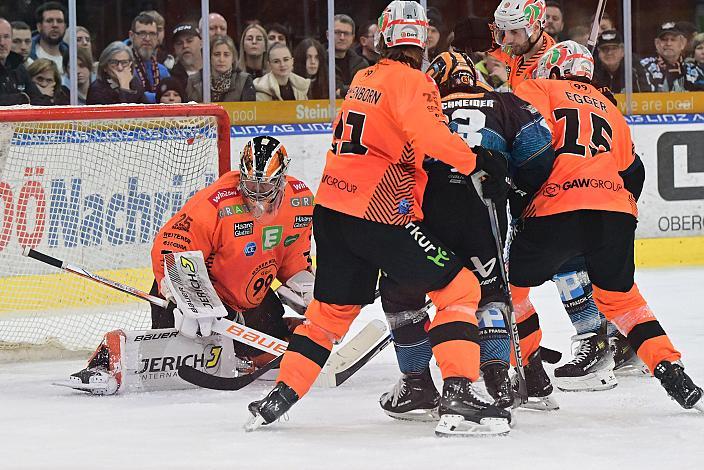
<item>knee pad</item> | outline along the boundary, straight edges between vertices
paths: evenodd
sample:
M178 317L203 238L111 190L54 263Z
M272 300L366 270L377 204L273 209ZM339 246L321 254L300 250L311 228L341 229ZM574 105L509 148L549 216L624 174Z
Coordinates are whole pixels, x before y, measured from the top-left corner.
M592 293L592 284L586 271L572 271L557 274L552 278L556 285L565 309L570 319L578 334L595 333L599 331L605 319L600 313L595 304Z

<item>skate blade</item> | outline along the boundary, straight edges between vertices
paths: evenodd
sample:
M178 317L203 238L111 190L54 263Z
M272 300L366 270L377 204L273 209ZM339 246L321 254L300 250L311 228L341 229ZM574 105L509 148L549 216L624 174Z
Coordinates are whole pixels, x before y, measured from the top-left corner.
M619 368L614 370L614 375L623 377L630 376L645 376L650 375L650 371L645 364L624 364Z
M466 420L460 415L443 415L435 429L435 434L440 437L479 436L477 437L488 436L498 436L507 435L511 429L507 419L497 418L482 418L479 423Z
M57 382L52 382L51 385L74 389L75 390L86 392L96 395L107 395L108 389L107 384L101 383L85 384L81 382L74 381L68 380L69 381Z
M701 398L694 404L693 409L694 409L702 413L704 413L704 398Z
M413 410L408 412L402 413L397 413L382 409L386 415L390 417L395 419L407 421L426 422L433 422L439 420L438 408L422 410Z
M559 390L567 392L592 391L603 391L612 389L616 387L618 383L613 371L609 370L598 373L591 373L581 377L555 377L554 384Z
M243 426L245 432L251 432L256 430L266 423L262 416L257 414L258 415L252 415Z
M521 404L518 402L517 408L539 411L554 411L559 410L559 404L551 395L546 397L529 397L528 402Z

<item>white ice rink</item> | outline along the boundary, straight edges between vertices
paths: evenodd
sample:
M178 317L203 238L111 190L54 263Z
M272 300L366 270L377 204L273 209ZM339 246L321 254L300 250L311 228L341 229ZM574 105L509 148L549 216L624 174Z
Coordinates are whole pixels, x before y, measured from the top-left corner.
M390 388L399 376L391 346L338 389L314 389L288 413L290 419L248 434L241 429L247 415L246 404L268 392L272 382L257 382L238 392L199 390L145 393L110 397L94 397L49 385L52 380L60 379L84 367L84 361L0 364L0 469L265 469L494 469L498 470L595 469L704 469L704 414L684 410L668 398L655 379L647 377L621 377L619 386L610 391L586 393L555 393L562 409L549 413L520 410L514 414L515 426L508 437L443 439L433 436L433 423L411 423L392 420L382 413L377 402L380 394ZM701 295L704 288L704 267L661 270L640 270L637 275L639 286L677 347L682 351L686 369L699 385L704 385L704 309ZM552 283L535 290L532 298L540 313L545 345L569 353L569 336L573 333ZM383 317L379 304L366 308L354 328L374 317Z

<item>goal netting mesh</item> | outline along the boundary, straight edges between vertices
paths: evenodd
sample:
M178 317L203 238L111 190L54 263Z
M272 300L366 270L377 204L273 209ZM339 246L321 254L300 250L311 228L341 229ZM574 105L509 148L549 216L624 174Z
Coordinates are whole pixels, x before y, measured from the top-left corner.
M149 304L21 255L23 247L29 247L148 292L153 282L150 259L151 243L156 232L196 191L211 183L223 172L229 170L229 127L226 114L217 106L201 105L107 106L71 108L2 108L0 122L0 353L41 348L75 351L93 350L106 332L116 329L150 328Z

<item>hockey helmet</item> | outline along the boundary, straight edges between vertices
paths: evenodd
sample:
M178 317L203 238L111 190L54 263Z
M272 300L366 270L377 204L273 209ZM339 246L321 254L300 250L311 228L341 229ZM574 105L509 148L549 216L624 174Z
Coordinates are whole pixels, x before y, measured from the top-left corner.
M534 31L543 29L545 23L546 7L545 0L503 0L495 10L493 27L494 31L494 39L499 44L503 46L504 32L511 30L524 29L528 37L532 35Z
M438 55L430 64L426 73L434 80L439 89L441 96L445 96L457 92L467 92L476 86L476 71L473 63L468 55L463 52L451 51L447 51Z
M248 206L255 217L258 218L266 212L270 213L278 209L283 195L283 190L286 184L286 176L290 160L283 145L278 139L268 136L258 136L249 140L245 145L241 153L240 166L240 189Z
M533 73L533 78L541 78L550 79L553 72L557 72L560 78L573 79L581 76L589 81L593 78L594 64L594 60L592 55L588 48L572 40L568 40L557 44L548 49L540 59Z
M388 47L394 47L404 45L416 46L425 49L427 41L427 30L429 25L425 9L419 3L412 1L394 0L385 8L378 21L378 31L375 43L377 51L381 50L383 43Z

